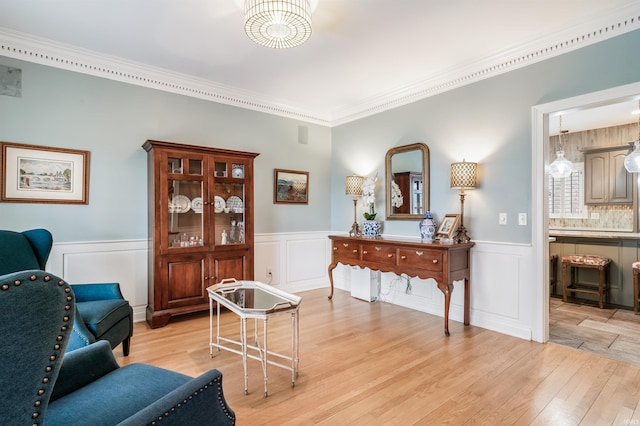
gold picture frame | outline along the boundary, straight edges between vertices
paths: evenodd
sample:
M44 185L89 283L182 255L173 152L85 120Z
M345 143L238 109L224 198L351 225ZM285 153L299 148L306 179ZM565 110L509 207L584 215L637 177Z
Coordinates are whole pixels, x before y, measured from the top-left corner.
M0 200L4 202L39 203L84 204L88 204L88 183L89 151L32 145L4 142L0 142L0 153L2 157L1 189Z
M440 224L436 232L436 236L449 239L452 238L456 231L459 224L460 218L460 214L446 214Z
M274 204L284 203L287 204L308 204L309 198L309 172L280 169L274 169Z

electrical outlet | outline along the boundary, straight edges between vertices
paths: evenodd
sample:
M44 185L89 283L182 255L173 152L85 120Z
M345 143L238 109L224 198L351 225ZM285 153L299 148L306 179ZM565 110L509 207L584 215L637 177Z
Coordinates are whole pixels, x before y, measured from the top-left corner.
M518 218L518 224L521 226L526 226L527 224L527 214L525 213L519 213Z
M507 213L499 213L499 225L507 225Z
M272 270L272 268L271 267L267 267L266 270L266 274L269 278L270 277L273 275Z

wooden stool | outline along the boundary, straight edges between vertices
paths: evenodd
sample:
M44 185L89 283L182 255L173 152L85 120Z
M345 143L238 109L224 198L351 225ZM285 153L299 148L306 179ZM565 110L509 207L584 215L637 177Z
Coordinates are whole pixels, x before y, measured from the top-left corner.
M632 264L633 276L633 293L634 311L637 315L639 311L640 286L639 282L640 266L640 261L637 261Z
M599 307L604 309L604 302L609 300L609 290L610 282L609 280L611 260L605 257L592 255L571 255L562 257L563 283L563 301L567 302L567 290L573 292L597 295L599 298ZM599 280L597 286L589 284L581 283L576 282L578 268L597 269L599 273ZM569 281L569 273L572 274Z
M551 254L550 257L550 277L549 281L551 289L551 293L552 295L556 293L557 287L557 263L558 255L556 254Z

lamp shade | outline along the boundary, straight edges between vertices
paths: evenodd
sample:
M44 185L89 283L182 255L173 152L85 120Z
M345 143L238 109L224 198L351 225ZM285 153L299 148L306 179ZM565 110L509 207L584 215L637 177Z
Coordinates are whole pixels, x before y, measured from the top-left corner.
M301 44L308 40L311 34L311 7L310 0L245 0L245 33L257 44L273 48L290 48Z
M346 177L346 190L345 194L348 195L354 196L354 197L362 195L362 188L364 181L364 177L355 175L351 175Z
M475 188L477 185L477 163L471 162L467 162L463 160L463 162L451 163L451 169L450 184L451 188Z

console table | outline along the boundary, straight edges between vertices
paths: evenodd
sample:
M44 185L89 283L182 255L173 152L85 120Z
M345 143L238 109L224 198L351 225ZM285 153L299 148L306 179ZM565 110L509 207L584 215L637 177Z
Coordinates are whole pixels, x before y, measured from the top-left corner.
M469 326L470 278L470 249L476 244L472 242L455 244L424 243L407 240L372 239L342 236L328 236L332 243L332 261L328 268L331 290L329 300L334 295L333 271L338 263L351 266L367 267L374 270L419 277L424 279L433 278L445 296L444 307L444 327L445 335L449 336L448 321L450 301L454 281L464 280L464 324Z

